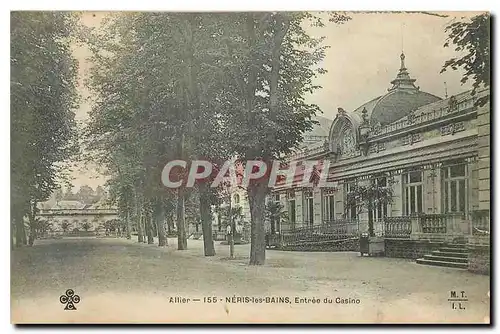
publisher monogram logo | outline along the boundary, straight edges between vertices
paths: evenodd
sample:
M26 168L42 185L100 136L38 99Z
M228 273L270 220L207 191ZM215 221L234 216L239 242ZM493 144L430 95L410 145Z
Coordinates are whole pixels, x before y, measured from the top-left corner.
M76 310L75 304L78 304L80 301L80 296L75 294L73 289L69 289L67 290L66 290L65 294L60 296L60 301L62 304L66 304L64 310Z

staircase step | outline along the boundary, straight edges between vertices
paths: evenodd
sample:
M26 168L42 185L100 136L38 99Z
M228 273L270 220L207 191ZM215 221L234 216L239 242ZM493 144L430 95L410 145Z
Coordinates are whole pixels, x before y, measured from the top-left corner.
M467 258L459 257L452 257L433 255L435 254L431 255L424 255L424 259L427 260L439 261L446 262L463 263L467 264L468 263L468 259Z
M436 251L431 251L433 252L429 255L441 256L448 257L462 258L467 259L469 254L461 252L457 252L445 251L438 250Z
M451 244L447 244L443 246L445 247L448 248L457 248L461 249L466 247L466 244L464 243L455 243Z
M429 260L427 259L421 258L416 260L417 263L420 264L430 265L437 266L454 268L467 269L469 264L465 263L461 263L442 261Z
M439 249L440 251L447 252L463 253L467 253L468 252L466 248L461 248L447 247L443 247Z

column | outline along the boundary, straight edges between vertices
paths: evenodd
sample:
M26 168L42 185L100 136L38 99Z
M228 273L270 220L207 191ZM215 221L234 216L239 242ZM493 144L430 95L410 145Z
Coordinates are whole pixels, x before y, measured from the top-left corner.
M483 106L478 108L477 113L478 139L478 190L479 210L490 210L490 103L488 102Z
M337 190L335 193L335 215L337 219L343 219L345 211L344 210L344 197L345 199L344 190L344 184L339 182L338 187L337 185Z
M368 232L368 222L369 218L368 211L368 207L367 203L358 203L358 209L360 204L361 204L361 211L358 216L359 224L359 228L360 232ZM358 184L361 186L367 186L371 181L371 179L367 178L363 178L365 179L358 179ZM375 221L374 223L374 231L375 229Z
M430 214L439 212L441 207L440 203L441 201L440 194L441 174L438 165L432 165L430 166L426 166L423 171L423 185L424 187L423 192L424 196L423 207L424 212Z
M479 195L478 172L478 162L474 160L469 163L467 167L468 171L468 180L469 190L467 194L468 211L470 212L475 211L479 209Z
M314 212L313 221L314 225L321 225L322 223L322 199L321 188L317 187L313 187L313 204Z
M285 192L284 192L280 194L280 204L282 207L282 211L289 212L288 199L287 193ZM279 224L279 230L281 231L282 229L289 230L289 220L287 219L283 219Z
M390 215L392 217L403 216L403 181L402 174L398 173L393 175L392 188L393 193L392 202L389 209Z
M304 218L303 208L304 200L303 194L302 190L299 190L295 192L295 197L296 217L296 227L300 227L303 226Z

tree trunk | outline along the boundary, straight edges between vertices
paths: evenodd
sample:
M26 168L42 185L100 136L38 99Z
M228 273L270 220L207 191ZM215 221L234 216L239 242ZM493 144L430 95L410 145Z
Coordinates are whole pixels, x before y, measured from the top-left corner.
M371 201L369 201L368 206L368 232L370 237L373 237L374 235L374 226L373 217L372 206L373 206Z
M155 207L155 214L156 226L158 233L158 245L159 247L163 247L167 245L167 241L165 232L165 211L163 203L161 199L162 198L158 198Z
M270 219L270 225L271 235L274 235L276 230L275 227L275 219L276 218L272 217Z
M134 192L135 197L134 195L135 216L134 218L137 223L138 242L141 243L144 241L144 237L142 221L142 215L141 202L142 202L137 194L137 192Z
M28 246L27 231L24 223L24 219L22 219L23 228L22 229L22 244L26 246L27 244Z
M212 232L212 219L210 203L209 190L206 184L202 183L199 186L200 195L199 193L200 207L200 213L202 224L202 228L204 247L204 256L215 256L215 251Z
M142 242L145 243L147 242L147 237L148 231L146 223L146 216L144 212L142 210L141 213L141 218L142 222L141 223L143 230L143 238Z
M35 200L34 203L30 203L29 221L30 227L30 234L28 242L29 246L33 246L35 238L36 238L37 227L36 216L36 209L37 203Z
M251 240L250 261L250 265L263 265L265 262L265 244L266 246L265 237L265 230L264 226L265 220L265 204L267 181L267 177L254 184L249 187L248 193L250 201L251 217Z
M36 236L36 228L33 224L31 227L30 225L30 233L28 242L29 246L33 246Z
M146 211L145 214L145 223L147 238L147 243L149 244L153 244L154 242L153 232L152 227L151 215L149 211Z
M234 239L235 233L235 227L232 210L232 202L231 193L229 193L229 203L228 212L229 220L229 224L231 228L231 232L228 236L228 240L230 251L230 258L234 260L234 243L235 237Z
M173 210L172 210L168 213L167 218L167 237L171 235L172 234L173 226Z
M126 239L131 239L131 223L129 209L128 207L125 214L126 232Z
M18 247L25 245L26 236L25 231L24 222L22 216L19 213L15 219L16 235L16 239L15 246Z
M177 222L178 244L178 250L187 250L187 240L185 222L185 202L184 189L179 186L177 196Z
M154 212L150 212L150 225L153 237L158 237L158 232L157 227L154 216Z
M144 242L143 224L142 213L140 209L137 209L136 214L137 227L138 237L138 242L140 243Z

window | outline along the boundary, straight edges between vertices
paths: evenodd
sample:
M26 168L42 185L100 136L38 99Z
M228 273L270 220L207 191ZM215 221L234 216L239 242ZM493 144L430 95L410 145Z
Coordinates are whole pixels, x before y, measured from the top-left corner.
M307 192L305 193L304 194L304 211L305 215L304 218L306 225L313 226L314 212L313 196L312 192Z
M280 202L280 194L275 194L274 197L274 201L278 203Z
M387 217L387 204L383 203L379 198L374 205L374 207L369 214L370 216L371 214L372 221L378 221ZM379 177L374 179L376 187L386 187L387 185L387 181L386 177Z
M344 203L346 203L345 210L345 215L347 219L353 220L357 220L357 203L354 201L350 203L348 203L347 199L347 195L351 190L352 192L355 184L354 181L350 181L352 182L346 182L344 185L344 190L345 198Z
M291 228L294 229L296 221L296 215L295 200L295 196L294 192L290 192L288 195L288 217L290 224Z
M410 171L403 174L404 194L403 202L405 215L410 215L423 212L423 194L422 171L418 170L419 171Z
M331 221L335 220L335 210L334 212L335 205L335 201L334 194L332 190L325 189L324 191L323 189L323 206L322 204L323 212L323 221Z
M239 204L240 200L240 198L239 194L235 194L234 196L234 200L235 204Z
M443 201L443 210L445 213L460 212L466 214L467 212L467 166L465 162L461 161L454 162L451 162L442 168L443 187L442 191Z

